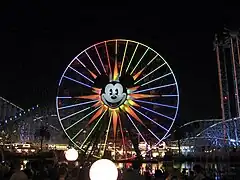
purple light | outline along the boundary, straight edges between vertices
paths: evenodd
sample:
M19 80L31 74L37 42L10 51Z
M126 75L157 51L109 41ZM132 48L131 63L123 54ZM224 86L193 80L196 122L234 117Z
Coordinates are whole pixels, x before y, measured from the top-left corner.
M169 131L167 129L153 120L141 112L135 108L136 107L131 106L133 109L146 118L151 121L155 124L160 127L166 131Z
M176 106L166 105L167 104L156 103L148 101L146 101L134 99L134 101L143 103L155 105L160 106L172 108L178 108Z
M66 76L62 76L67 79L75 82L82 85L87 87L92 88L91 86L84 83L71 78Z

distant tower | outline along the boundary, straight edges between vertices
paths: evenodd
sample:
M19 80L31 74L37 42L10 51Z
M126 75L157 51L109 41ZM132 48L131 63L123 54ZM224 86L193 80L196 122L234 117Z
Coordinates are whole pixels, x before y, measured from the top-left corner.
M221 107L222 117L223 123L224 137L230 139L235 139L238 143L238 138L236 133L237 126L235 121L232 126L226 126L225 121L229 119L236 118L240 116L240 106L239 102L240 84L240 61L239 38L239 31L230 31L225 29L223 33L215 35L215 39L214 43L217 59L218 70L219 82L220 93Z

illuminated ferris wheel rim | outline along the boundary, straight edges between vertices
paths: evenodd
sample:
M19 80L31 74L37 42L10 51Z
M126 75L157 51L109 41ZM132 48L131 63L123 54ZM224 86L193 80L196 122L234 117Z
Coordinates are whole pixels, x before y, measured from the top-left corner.
M157 145L160 143L168 136L169 132L173 125L178 113L179 103L179 91L177 81L175 76L170 66L169 65L161 55L153 49L146 45L142 43L140 43L136 41L124 39L113 39L111 40L103 41L95 44L83 50L83 51L73 58L73 60L69 63L67 67L64 71L61 77L59 82L59 86L60 86L63 80L63 78L66 73L73 62L84 53L85 53L89 50L98 46L112 42L120 42L133 43L144 47L156 54L156 56L160 57L161 59L170 71L171 74L174 80L174 82L176 90L176 95L172 95L175 96L176 96L177 100L176 101L176 110L173 118L172 118L173 120L170 126L164 136L160 139L156 145ZM58 97L56 97L56 101L57 115L60 120L61 118L58 110L59 108L58 101ZM65 133L70 140L76 145L76 143L71 140L71 138L65 130L65 129L62 123L60 123ZM59 93L59 88L58 91Z
M108 40L99 42L92 45L85 49L80 53L75 56L72 61L68 64L67 69L66 67L59 81L59 85L58 83L59 87L62 81L62 79L64 75L70 66L76 59L76 58L84 53L88 50L96 46L106 43L118 41L126 42L130 42L135 43L147 48L152 51L160 57L168 67L171 72L172 75L175 81L177 90L178 98L178 103L179 101L179 93L178 84L175 76L171 68L164 58L157 52L155 50L148 46L142 43L136 41L125 39L111 39L113 40ZM176 106L179 106L179 102L178 105Z

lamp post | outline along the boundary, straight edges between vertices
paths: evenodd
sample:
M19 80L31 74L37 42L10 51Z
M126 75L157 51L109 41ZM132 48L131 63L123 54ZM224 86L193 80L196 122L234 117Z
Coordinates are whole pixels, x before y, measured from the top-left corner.
M90 169L89 174L91 180L117 180L118 176L118 171L116 165L111 161L107 159L102 159L93 163Z

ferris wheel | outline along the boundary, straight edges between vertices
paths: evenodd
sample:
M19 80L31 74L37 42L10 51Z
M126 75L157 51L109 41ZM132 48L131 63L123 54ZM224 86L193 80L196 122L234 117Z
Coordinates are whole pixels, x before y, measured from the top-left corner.
M139 149L139 143L143 143L148 147L157 146L166 138L176 118L179 105L179 94L177 82L174 74L167 62L153 49L141 43L135 41L122 39L115 39L98 43L91 46L84 50L72 60L63 73L60 79L56 101L56 105L59 121L66 135L75 146L85 153L91 154L95 157L100 158L104 156L107 152L113 153L115 160L128 159L137 155L133 152L142 153Z

